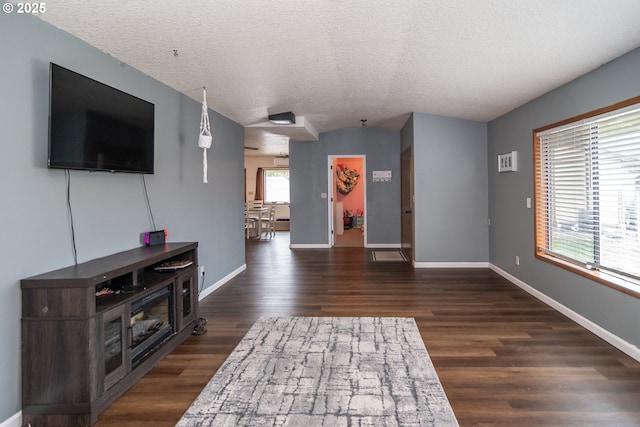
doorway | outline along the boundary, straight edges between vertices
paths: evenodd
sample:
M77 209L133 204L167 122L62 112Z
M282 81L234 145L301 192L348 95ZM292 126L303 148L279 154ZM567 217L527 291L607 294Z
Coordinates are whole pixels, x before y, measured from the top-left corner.
M364 155L354 155L352 156L329 156L329 179L328 188L330 189L329 218L330 242L332 247L366 247L366 159Z

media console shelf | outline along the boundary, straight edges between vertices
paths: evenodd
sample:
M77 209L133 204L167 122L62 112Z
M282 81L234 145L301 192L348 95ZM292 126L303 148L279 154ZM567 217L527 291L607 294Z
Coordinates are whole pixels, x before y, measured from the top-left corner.
M102 411L190 335L197 319L198 299L197 242L166 244L133 249L22 280L22 405L23 425L40 426L85 426L94 424Z

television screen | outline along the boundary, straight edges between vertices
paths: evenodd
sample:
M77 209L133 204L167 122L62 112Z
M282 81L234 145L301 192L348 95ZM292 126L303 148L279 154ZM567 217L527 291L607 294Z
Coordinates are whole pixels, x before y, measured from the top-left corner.
M117 172L154 173L154 105L141 99L59 66L51 62L50 73L49 159L47 167L52 168Z

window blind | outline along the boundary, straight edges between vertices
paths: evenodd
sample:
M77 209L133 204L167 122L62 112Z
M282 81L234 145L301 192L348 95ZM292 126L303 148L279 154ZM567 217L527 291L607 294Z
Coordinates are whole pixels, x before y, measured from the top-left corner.
M640 105L636 104L623 110L613 111L603 115L538 133L538 162L539 168L537 176L538 199L536 207L537 226L543 229L536 240L539 250L589 268L614 272L636 279L640 278L640 231L638 221L640 217Z

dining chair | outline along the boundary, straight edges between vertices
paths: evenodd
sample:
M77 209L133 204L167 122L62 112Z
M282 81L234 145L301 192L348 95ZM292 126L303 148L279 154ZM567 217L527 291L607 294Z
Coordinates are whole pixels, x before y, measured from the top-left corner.
M275 227L276 219L275 221L276 209L276 204L271 204L266 216L260 218L261 224L261 233L268 233L269 237L270 238L275 236Z
M247 239L254 237L259 237L257 236L256 236L258 219L259 218L250 216L245 210L245 218L244 224L245 234Z

